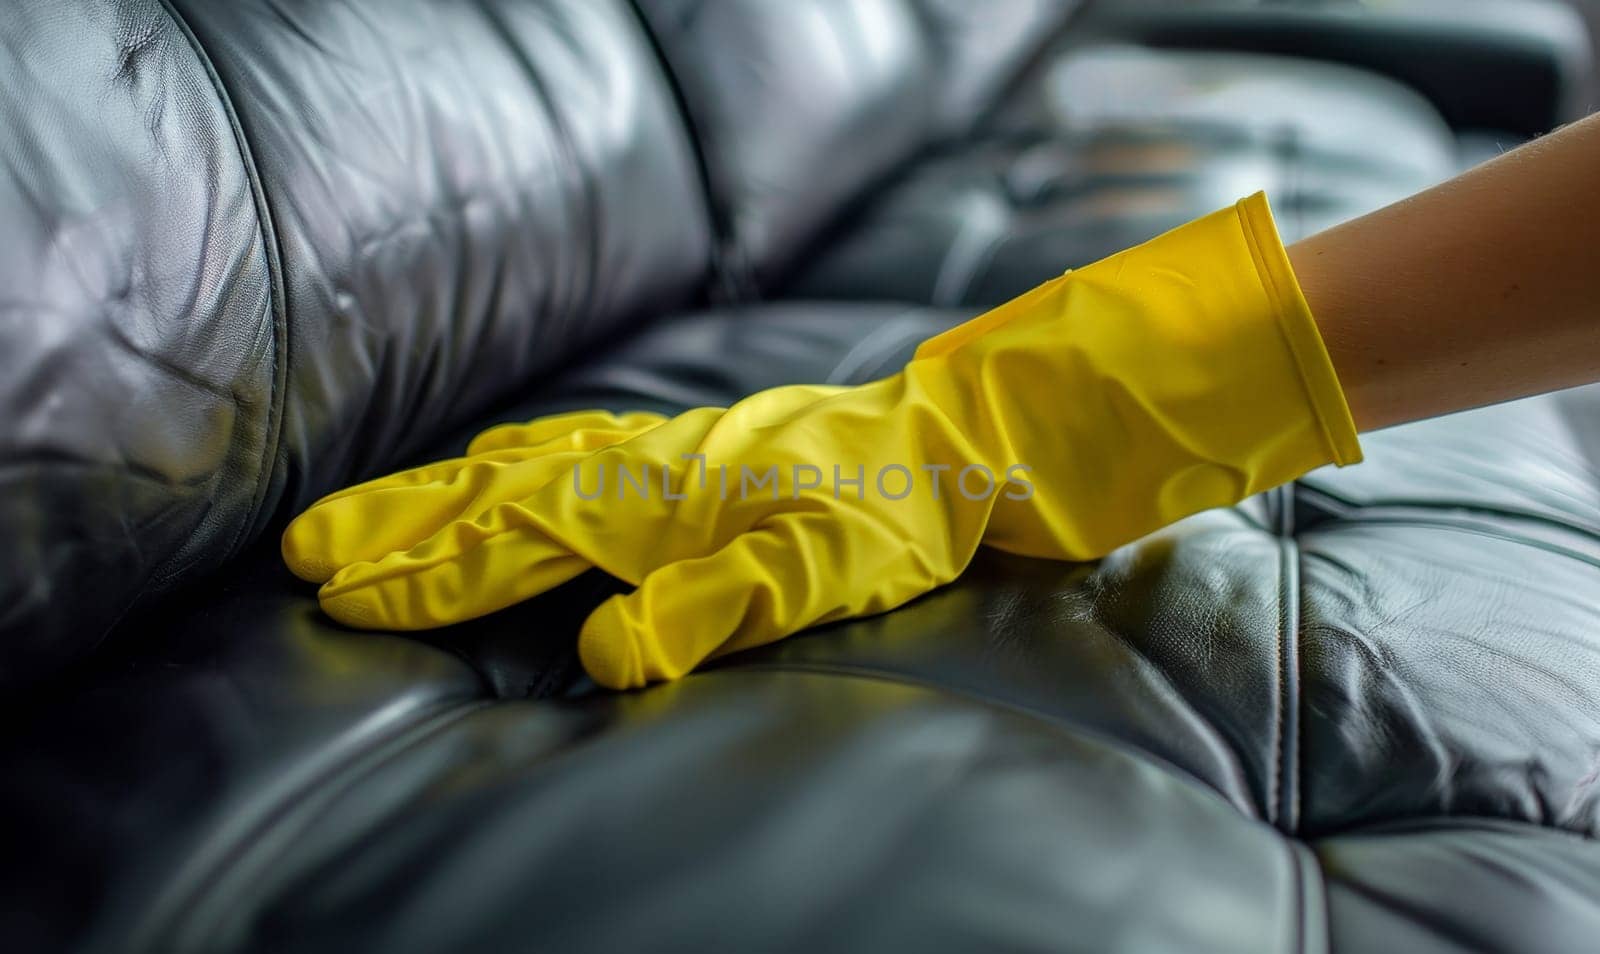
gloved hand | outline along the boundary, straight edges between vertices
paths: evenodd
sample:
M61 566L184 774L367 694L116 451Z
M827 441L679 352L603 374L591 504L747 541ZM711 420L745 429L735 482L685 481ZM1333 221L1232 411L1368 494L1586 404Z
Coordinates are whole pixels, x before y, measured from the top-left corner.
M1192 512L1230 504L1328 462L1353 463L1361 456L1343 394L1261 195L1063 277L925 343L900 374L861 387L785 387L758 393L726 409L697 409L667 421L597 415L575 430L571 416L488 433L473 446L480 456L391 477L320 502L288 528L283 547L291 568L324 584L319 597L328 614L351 625L408 630L473 618L534 595L593 565L638 587L596 608L579 635L580 658L597 682L619 688L679 677L710 656L765 643L811 625L889 609L958 576L980 543L1023 554L1062 559L1090 559Z
M546 484L570 480L572 467L593 451L628 439L668 420L665 416L641 411L618 415L603 411L586 411L552 416L524 424L501 425L479 434L470 442L465 456L397 473L347 488L324 497L291 523L282 539L282 554L291 572L309 582L324 584L339 570L355 564L378 561L393 552L409 550L451 523L470 521L504 501L526 496ZM574 558L566 577L547 583L553 587L590 567Z

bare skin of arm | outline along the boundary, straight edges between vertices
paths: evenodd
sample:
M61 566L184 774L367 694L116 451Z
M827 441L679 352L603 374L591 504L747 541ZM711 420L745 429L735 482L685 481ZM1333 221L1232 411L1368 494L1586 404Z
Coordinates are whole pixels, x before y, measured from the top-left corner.
M1600 117L1574 123L1422 193L1292 245L1290 259L1328 347L1359 430L1367 430L1600 380Z

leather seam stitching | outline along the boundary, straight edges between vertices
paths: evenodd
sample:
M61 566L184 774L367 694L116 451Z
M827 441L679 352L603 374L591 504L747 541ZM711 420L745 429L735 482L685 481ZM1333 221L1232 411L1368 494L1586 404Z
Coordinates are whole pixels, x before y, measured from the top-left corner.
M1284 554L1285 639L1285 716L1290 722L1285 739L1286 745L1292 742L1292 748L1285 748L1285 804L1284 830L1291 835L1299 830L1303 790L1302 767L1304 721L1302 712L1303 700L1301 649L1302 619L1300 548L1297 540L1291 535L1285 537L1282 545Z
M1279 543L1278 622L1278 644L1275 648L1277 708L1274 722L1272 791L1269 797L1274 824L1287 835L1293 833L1298 823L1298 761L1297 744L1299 731L1297 674L1298 608L1298 578L1295 541L1286 537Z
M1275 704L1274 713L1269 774L1265 801L1268 818L1274 826L1281 830L1282 824L1281 792L1283 771L1284 697L1283 621L1284 609L1282 555L1280 542L1277 603L1278 623L1275 636L1276 644L1273 648L1273 677L1275 684L1272 689Z
M273 350L268 399L268 426L248 517L236 529L225 551L228 557L236 555L260 518L281 442L289 357L289 334L282 251L262 179L241 120L211 57L187 21L176 8L173 0L158 1L190 48L208 79L222 111L227 119L241 163L245 171L257 217L257 232L260 239L268 275L269 306L273 321Z

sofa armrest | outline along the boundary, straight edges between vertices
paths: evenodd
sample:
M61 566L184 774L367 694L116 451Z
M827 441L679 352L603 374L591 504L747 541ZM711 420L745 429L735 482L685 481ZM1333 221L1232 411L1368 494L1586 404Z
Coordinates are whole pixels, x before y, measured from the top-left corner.
M1274 53L1341 62L1390 76L1422 92L1455 129L1497 129L1533 136L1579 116L1592 65L1591 43L1583 19L1567 6L1547 0L1400 0L1379 6L1348 0L1306 0L1272 3L1255 0L1214 0L1183 6L1145 2L1102 3L1087 16L1084 29L1101 37L1161 47L1191 47Z

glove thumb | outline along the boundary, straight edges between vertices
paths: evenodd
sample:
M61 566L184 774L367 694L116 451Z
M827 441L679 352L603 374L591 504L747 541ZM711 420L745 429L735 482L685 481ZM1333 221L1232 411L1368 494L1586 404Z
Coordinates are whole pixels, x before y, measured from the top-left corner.
M637 688L654 681L679 679L708 658L773 642L812 625L889 610L946 581L912 560L886 568L878 547L892 543L852 533L836 513L787 514L771 517L709 555L666 564L649 573L632 593L611 597L591 614L580 632L578 650L583 666L597 683L615 689ZM823 580L878 579L872 589L823 585Z
M653 681L677 679L714 655L774 641L820 618L828 608L818 604L815 570L811 564L816 546L808 546L787 518L776 518L771 525L744 532L710 555L666 564L649 573L632 593L610 597L589 616L580 633L578 648L583 666L597 683L615 689L637 688Z

